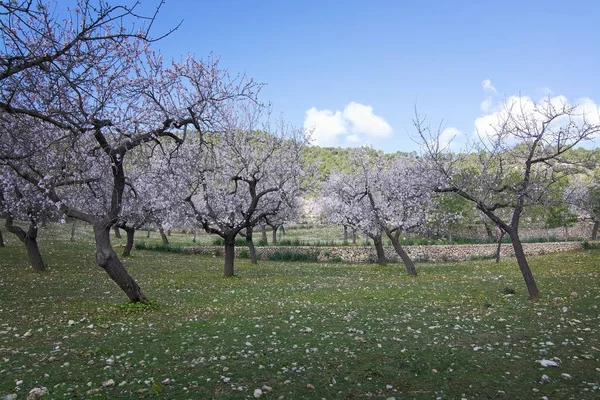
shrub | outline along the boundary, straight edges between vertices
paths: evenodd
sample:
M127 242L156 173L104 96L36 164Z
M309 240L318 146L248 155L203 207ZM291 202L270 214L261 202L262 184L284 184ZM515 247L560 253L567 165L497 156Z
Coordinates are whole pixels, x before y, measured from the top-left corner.
M135 248L139 250L148 250L164 252L181 253L185 253L185 248L181 246L174 245L168 244L147 244L144 242L135 242Z
M313 261L317 262L318 258L317 254L313 253L304 253L289 251L277 251L268 256L268 259L272 261Z

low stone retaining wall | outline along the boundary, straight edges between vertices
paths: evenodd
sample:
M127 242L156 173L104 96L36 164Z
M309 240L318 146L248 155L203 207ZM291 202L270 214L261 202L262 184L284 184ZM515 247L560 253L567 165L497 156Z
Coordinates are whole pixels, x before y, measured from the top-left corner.
M319 261L367 262L376 260L376 253L374 247L350 246L324 247L301 246L256 246L257 256L262 259L266 259L274 253L285 252L315 255ZM481 258L491 258L495 256L497 244L474 244L472 245L439 245L417 246L403 246L413 261L460 261ZM577 250L583 247L581 242L554 242L550 243L523 243L524 250L527 255ZM186 248L186 252L198 254L222 255L224 251L223 246L200 246ZM513 246L509 243L503 243L501 249L501 257L510 257L514 256ZM392 246L386 246L385 250L386 256L392 261L399 259ZM236 257L248 252L248 247L235 247Z

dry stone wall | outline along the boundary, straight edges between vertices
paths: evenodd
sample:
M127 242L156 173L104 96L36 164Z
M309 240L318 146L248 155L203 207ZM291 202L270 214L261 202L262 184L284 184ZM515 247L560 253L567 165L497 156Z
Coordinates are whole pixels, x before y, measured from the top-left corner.
M299 246L267 246L256 248L258 258L267 259L275 252L289 252L316 255L318 260L325 262L329 261L360 262L375 261L376 255L374 247L350 246L326 247ZM481 258L493 258L497 249L497 244L474 244L472 245L442 245L420 246L403 246L413 261L460 261ZM528 243L522 244L527 255L567 251L582 249L582 242L554 242L552 243ZM201 247L190 247L185 250L191 253L222 255L224 250L222 246L203 246ZM501 257L511 257L515 255L511 244L502 244L501 251ZM386 256L391 260L399 259L391 246L385 248ZM248 247L236 247L236 258L243 252L248 252Z

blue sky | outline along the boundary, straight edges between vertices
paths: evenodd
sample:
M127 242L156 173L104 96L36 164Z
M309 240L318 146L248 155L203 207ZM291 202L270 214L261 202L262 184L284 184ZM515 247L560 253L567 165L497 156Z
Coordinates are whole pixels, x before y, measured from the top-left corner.
M267 85L262 92L263 100L272 102L275 113L294 125L315 127L316 144L347 146L367 143L386 151L412 151L418 147L411 139L414 105L436 125L443 119L446 127L461 133L456 140L472 135L476 119L493 113L505 98L519 95L538 100L546 96L563 96L573 105L583 98L593 106L600 102L600 2L594 1L364 1L316 1L166 0L154 31L157 35L183 20L179 29L156 45L166 57L178 59L188 54L203 58L212 53L221 57L221 66L233 73L244 72ZM145 0L144 8L155 3Z

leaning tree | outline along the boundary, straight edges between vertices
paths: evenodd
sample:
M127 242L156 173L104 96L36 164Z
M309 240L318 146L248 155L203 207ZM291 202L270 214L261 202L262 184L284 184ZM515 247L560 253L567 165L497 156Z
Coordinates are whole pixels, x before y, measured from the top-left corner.
M566 158L569 150L586 140L593 138L600 130L597 115L589 116L579 113L577 106L570 106L558 99L549 99L536 103L525 97L511 97L504 104L503 109L494 115L495 119L478 130L478 139L469 151L457 154L450 153L440 137L441 130L433 131L417 113L413 123L422 141L425 155L440 178L435 191L453 193L470 201L498 227L509 235L519 267L532 300L539 298L539 290L528 263L519 234L521 218L525 209L531 205L543 203L550 188L558 183L567 175L573 173L572 163Z

